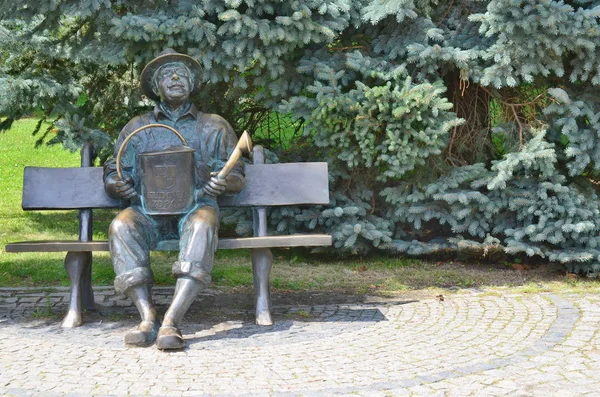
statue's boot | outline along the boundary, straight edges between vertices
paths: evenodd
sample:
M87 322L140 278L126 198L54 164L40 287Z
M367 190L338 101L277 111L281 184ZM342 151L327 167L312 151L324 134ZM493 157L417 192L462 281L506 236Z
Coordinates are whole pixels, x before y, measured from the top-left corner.
M157 347L162 350L177 350L185 348L185 342L183 338L181 333L177 327L168 325L162 325L159 330L157 340Z
M129 331L124 338L125 344L129 346L140 347L150 346L155 342L160 325L156 313L152 300L150 286L143 285L130 288L126 293L136 306L141 316L142 320L138 326L134 329Z
M125 336L124 340L126 345L130 346L139 347L144 347L152 345L156 339L160 325L157 321L143 321L134 329L129 331Z
M178 327L185 314L195 299L198 293L202 288L202 284L192 278L182 277L177 280L173 300L163 319L163 323L158 332L157 343L157 347L162 350L176 350L185 348L185 342Z

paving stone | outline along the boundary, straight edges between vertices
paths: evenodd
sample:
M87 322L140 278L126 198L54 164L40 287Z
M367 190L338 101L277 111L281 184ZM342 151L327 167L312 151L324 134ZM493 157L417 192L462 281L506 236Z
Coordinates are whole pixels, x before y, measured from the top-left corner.
M558 296L549 294L487 296L472 294L450 297L442 304L436 300L424 300L407 303L379 298L364 304L299 305L275 306L274 313L276 324L272 327L258 327L251 322L252 309L228 309L233 319L227 321L193 321L181 327L188 344L184 352L162 353L154 347L133 349L123 347L123 338L128 329L136 326L135 311L128 299L116 295L110 287L94 291L107 315L73 330L62 330L57 319L40 320L30 316L36 310L53 301L53 311L65 312L67 291L0 290L0 370L0 395L141 395L160 396L237 395L328 396L332 395L391 396L413 395L442 396L552 396L565 389L572 395L583 395L600 388L600 314L598 297L591 295ZM156 302L170 302L173 288L157 288L154 292ZM127 318L111 321L110 313L127 314ZM310 313L310 317L302 320L301 313ZM214 291L203 296L215 296Z

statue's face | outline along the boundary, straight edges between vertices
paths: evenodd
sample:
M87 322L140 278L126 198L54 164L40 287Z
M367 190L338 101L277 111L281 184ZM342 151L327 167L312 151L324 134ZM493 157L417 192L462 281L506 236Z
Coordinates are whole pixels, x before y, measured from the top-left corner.
M157 72L155 76L155 88L162 101L168 104L178 104L187 102L192 90L192 81L193 77L187 67L181 63L173 63L162 66Z

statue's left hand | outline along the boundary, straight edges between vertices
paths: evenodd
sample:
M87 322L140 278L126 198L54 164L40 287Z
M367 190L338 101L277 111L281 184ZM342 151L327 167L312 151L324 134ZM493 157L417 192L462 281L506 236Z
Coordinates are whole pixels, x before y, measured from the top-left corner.
M227 185L227 180L219 177L217 172L211 172L211 178L204 186L202 191L206 195L214 196L218 196L222 194L226 191Z

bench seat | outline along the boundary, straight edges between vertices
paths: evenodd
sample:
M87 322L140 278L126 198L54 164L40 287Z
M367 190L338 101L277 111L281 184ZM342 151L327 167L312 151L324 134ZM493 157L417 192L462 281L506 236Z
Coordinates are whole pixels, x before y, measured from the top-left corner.
M323 234L296 234L294 235L285 235L257 237L237 238L223 238L219 239L218 249L240 249L300 247L328 246L332 244L332 236ZM6 245L5 251L14 253L21 252L88 252L108 251L108 241L91 241L87 242L75 241L60 241L32 241L11 243ZM178 240L167 240L159 243L155 251L174 251L178 250Z

